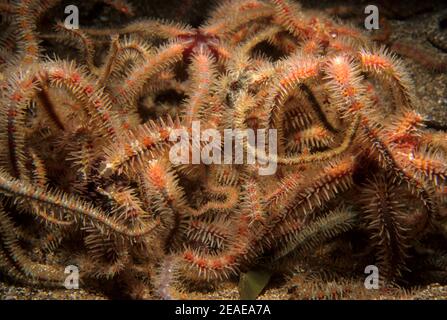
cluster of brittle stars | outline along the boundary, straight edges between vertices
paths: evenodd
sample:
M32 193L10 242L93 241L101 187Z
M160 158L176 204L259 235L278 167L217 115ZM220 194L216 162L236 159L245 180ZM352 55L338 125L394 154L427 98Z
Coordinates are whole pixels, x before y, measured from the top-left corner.
M315 248L327 254L333 244L350 248L353 238L342 236L354 231L365 234L362 260L379 265L386 281L402 278L412 247L422 247L431 234L445 234L447 134L424 128L424 118L413 110L417 100L412 83L402 63L384 48L375 47L362 32L318 14L309 15L296 4L285 0L256 0L228 1L216 9L201 28L153 20L138 21L113 29L83 28L71 31L58 22L55 34L39 34L36 25L40 18L59 1L28 0L1 4L11 13L7 20L9 27L0 41L1 100L0 141L2 147L0 181L2 208L0 212L0 270L12 279L29 283L61 285L64 275L61 265L69 261L78 265L83 279L96 278L125 283L130 292L148 292L169 299L182 279L210 281L230 277L258 267L281 272L292 270ZM273 128L278 131L278 155L270 160L278 163L278 171L272 176L258 176L256 164L220 165L192 164L173 165L169 160L172 133L179 128L189 132L192 121L200 121L203 128L224 129ZM81 50L76 60L43 58L41 40L67 43ZM57 256L48 264L31 254L31 248ZM131 12L123 1L106 1L125 12Z

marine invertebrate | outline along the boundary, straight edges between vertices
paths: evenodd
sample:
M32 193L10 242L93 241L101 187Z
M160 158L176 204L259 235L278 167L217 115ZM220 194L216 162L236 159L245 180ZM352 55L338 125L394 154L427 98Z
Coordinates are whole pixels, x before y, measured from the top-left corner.
M299 5L283 0L263 1L257 0L227 1L215 10L201 28L151 20L133 22L121 28L69 30L57 23L55 35L45 37L79 46L78 62L65 57L52 59L42 56L36 20L58 1L26 0L11 4L11 28L4 38L18 39L15 48L3 41L5 55L2 63L0 141L2 152L0 178L2 202L0 233L1 270L15 280L51 284L60 283L64 275L61 264L68 262L78 264L84 283L96 278L124 284L129 291L170 297L177 281L225 279L257 266L284 272L292 269L309 251L338 241L340 246L349 246L354 237L341 238L352 230L371 237L359 251L374 250L387 281L400 280L411 246L433 232L445 232L446 148L442 142L447 134L425 132L423 117L413 110L417 102L412 84L403 64L384 47L376 47L359 31L317 13L307 16ZM201 127L222 132L226 129L276 129L278 135L276 155L260 153L261 160L279 165L274 175L258 175L259 163L195 164L173 164L168 157L178 129L193 134L192 123L199 120ZM31 259L24 248L47 248L59 255L53 267ZM244 142L244 151L257 152L252 145Z

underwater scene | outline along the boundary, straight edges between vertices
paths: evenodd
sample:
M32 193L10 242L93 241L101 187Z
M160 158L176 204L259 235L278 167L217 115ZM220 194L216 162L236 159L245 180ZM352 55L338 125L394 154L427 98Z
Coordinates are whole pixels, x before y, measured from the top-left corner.
M0 300L221 300L447 300L447 1L395 1L233 0L97 0L93 1L27 0L0 0Z

